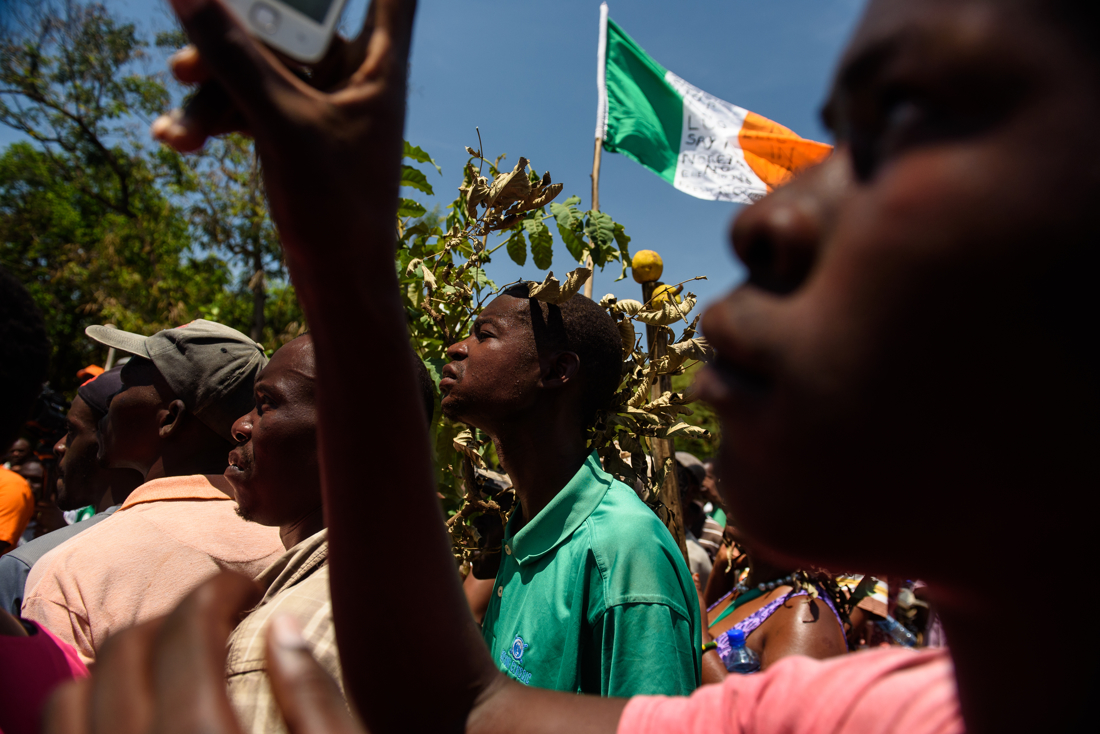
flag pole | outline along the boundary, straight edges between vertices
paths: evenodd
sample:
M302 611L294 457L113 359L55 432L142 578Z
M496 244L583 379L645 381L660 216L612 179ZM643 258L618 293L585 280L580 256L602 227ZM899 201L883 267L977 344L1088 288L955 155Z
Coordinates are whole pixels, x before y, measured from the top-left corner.
M608 6L605 1L600 7L600 15L597 60L597 74L598 104L592 179L592 198L591 209L599 212L599 178L603 141L606 135L608 111L608 99L606 87L606 63ZM594 262L590 251L586 258L585 267L592 271L584 285L583 293L587 298L592 298L594 275Z
M603 140L599 136L595 140L593 168L591 176L592 180L592 200L591 209L595 211L599 211L599 178ZM584 295L589 298L592 298L594 276L594 272L589 277L584 286ZM594 271L594 266L592 255L589 253L586 258L585 267Z

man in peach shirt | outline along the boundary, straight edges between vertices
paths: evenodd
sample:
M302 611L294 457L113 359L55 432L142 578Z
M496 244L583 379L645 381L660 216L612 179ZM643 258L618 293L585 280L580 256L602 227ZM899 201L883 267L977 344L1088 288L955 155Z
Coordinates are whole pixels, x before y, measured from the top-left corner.
M91 338L134 355L121 372L122 390L112 397L100 434L100 461L105 467L138 469L146 479L111 517L49 552L34 566L27 580L22 616L36 621L73 646L87 663L92 661L108 635L171 610L193 588L222 569L232 569L255 577L284 551L277 530L244 521L237 514L231 488L222 475L232 443L230 432L234 420L252 409L254 378L267 361L261 346L232 328L202 320L146 337L96 325L87 329Z

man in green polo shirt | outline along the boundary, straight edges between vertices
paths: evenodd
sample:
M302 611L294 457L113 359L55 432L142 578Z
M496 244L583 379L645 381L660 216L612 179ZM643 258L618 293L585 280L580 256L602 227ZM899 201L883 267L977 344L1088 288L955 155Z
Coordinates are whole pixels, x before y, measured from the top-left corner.
M557 307L527 297L526 285L506 291L482 310L469 337L449 348L450 363L441 372L442 407L447 416L481 429L493 439L501 462L513 481L519 503L504 532L503 553L483 627L483 635L499 668L524 685L617 697L645 694L686 695L700 684L700 641L698 601L690 573L671 534L632 490L603 471L596 454L588 452L585 435L598 410L607 404L618 386L622 367L622 344L613 319L591 300L578 295Z

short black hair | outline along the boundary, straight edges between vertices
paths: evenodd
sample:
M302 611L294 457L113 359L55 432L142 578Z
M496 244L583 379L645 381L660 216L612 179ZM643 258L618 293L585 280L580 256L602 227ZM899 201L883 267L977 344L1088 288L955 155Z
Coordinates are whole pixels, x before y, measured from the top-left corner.
M516 298L527 298L531 309L524 311L531 323L537 351L564 350L576 353L580 361L580 372L583 388L581 407L583 420L590 426L595 422L597 411L607 408L621 381L623 364L622 339L614 319L600 305L588 298L578 294L558 305L552 304L528 297L528 284L522 283L505 290L503 294Z
M0 363L0 446L8 446L16 439L19 429L27 419L46 379L49 360L49 342L41 313L24 287L0 266L0 345L3 349L4 356Z

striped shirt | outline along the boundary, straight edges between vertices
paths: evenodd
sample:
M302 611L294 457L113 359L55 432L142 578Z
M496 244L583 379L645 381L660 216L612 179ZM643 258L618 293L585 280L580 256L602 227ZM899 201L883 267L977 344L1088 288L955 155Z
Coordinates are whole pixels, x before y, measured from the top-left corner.
M231 702L246 734L281 734L288 731L275 701L268 678L265 652L268 623L277 614L289 614L296 619L315 658L342 688L342 681L329 591L327 530L322 530L289 550L255 579L266 591L261 601L240 623L229 638L226 673Z

